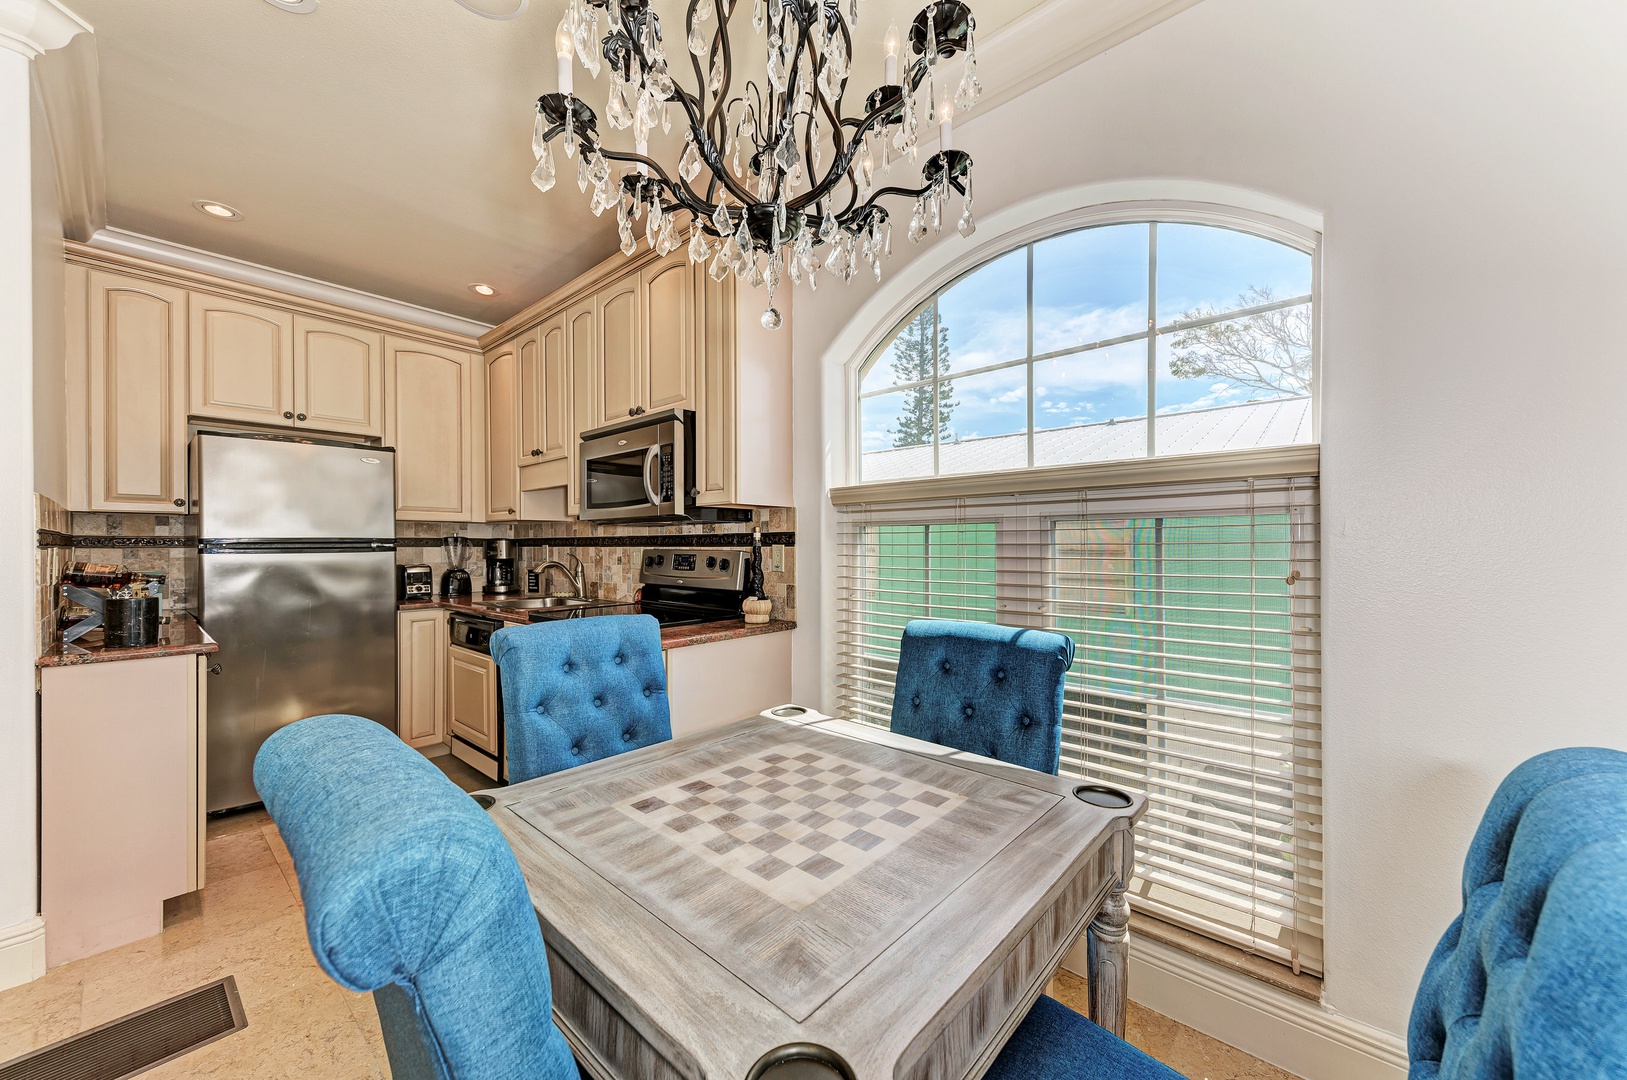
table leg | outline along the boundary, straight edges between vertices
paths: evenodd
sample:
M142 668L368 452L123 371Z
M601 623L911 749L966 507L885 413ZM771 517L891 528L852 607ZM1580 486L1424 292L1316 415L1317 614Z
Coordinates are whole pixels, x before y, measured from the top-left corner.
M1088 953L1090 1013L1096 1023L1119 1038L1124 1038L1127 1012L1127 977L1129 908L1124 887L1119 885L1112 889L1089 928Z

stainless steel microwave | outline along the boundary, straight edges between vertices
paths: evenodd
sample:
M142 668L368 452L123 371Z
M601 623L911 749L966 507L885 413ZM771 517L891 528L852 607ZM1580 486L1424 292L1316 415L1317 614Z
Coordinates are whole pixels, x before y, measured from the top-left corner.
M750 521L751 510L696 506L696 415L690 410L662 410L583 433L580 451L581 520L650 522L705 521Z

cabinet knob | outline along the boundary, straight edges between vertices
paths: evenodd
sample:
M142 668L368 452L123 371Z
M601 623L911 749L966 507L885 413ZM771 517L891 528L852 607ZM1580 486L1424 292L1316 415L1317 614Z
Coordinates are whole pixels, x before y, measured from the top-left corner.
M219 663L211 665L209 672L214 675L218 675L222 673L222 667Z
M177 498L173 500L173 505L184 508L186 504L186 500L181 498Z
M629 408L628 413L629 416L636 416L637 412L636 408Z
M540 449L534 449L530 452L530 456L535 457L541 456L542 452Z
M307 415L303 413L299 413L296 417L297 420L302 422L307 420Z
M294 413L290 411L286 411L282 414L285 419L294 419Z

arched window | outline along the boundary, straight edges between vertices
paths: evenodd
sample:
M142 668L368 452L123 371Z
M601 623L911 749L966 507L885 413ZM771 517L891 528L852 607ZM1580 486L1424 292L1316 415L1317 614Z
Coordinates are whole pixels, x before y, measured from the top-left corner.
M859 370L860 481L877 481L1279 446L1313 441L1314 357L1313 240L1287 242L1234 227L1166 220L1142 220L1095 225L1054 235L1002 254L956 278L896 327Z

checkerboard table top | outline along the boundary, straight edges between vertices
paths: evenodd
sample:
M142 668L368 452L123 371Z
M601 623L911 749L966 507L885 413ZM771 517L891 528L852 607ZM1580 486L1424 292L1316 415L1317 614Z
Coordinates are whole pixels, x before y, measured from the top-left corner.
M800 1022L1058 801L1058 795L925 756L804 726L771 725L657 757L644 752L588 767L577 784L564 772L510 806L517 816Z

